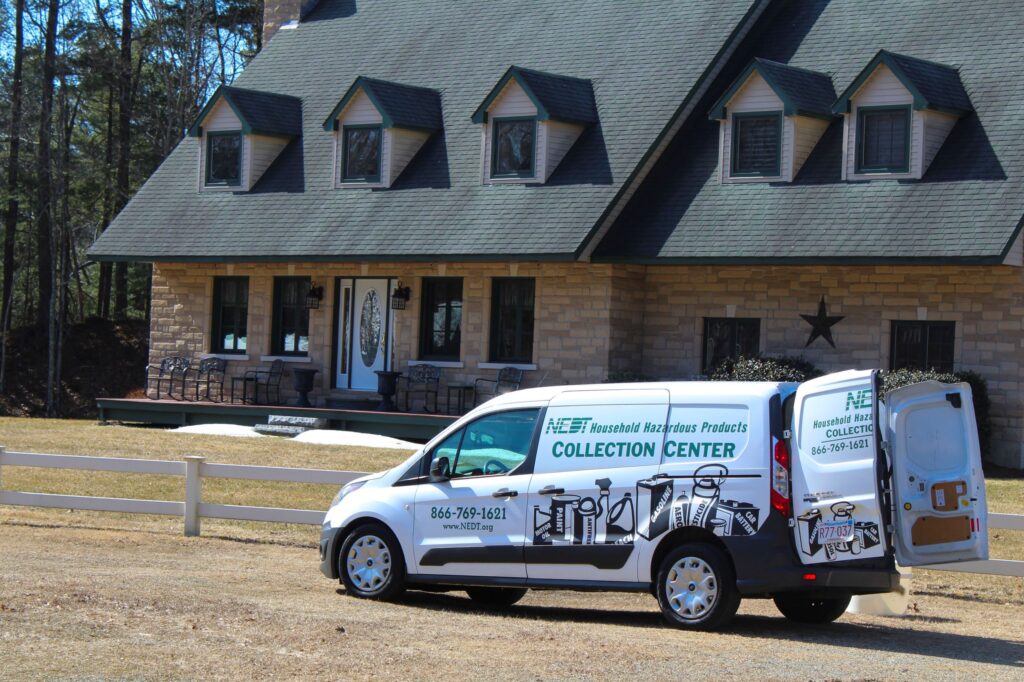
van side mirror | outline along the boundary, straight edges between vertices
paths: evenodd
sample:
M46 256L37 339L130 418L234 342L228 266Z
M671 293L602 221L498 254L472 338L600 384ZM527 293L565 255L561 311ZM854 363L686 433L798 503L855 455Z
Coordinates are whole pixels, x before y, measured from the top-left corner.
M441 482L451 480L449 459L442 455L432 462L429 477L431 482Z

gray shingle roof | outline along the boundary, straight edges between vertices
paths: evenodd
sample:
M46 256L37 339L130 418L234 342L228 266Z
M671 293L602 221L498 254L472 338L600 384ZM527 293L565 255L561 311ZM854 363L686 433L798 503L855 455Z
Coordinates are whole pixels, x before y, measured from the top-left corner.
M958 120L921 181L841 182L842 121L835 121L816 145L793 183L720 184L718 177L718 123L693 117L598 249L595 259L729 263L744 262L998 262L1014 241L1024 214L1024 93L1024 11L1017 0L901 2L831 2L810 0L786 6L751 47L751 53L816 71L832 73L836 83L851 83L881 47L945 64L956 65L974 111ZM725 73L711 99L716 98L732 79Z
M861 72L851 85L845 90L832 109L837 113L848 111L850 98L881 63L886 64L914 96L916 108L928 108L962 115L972 110L972 105L961 81L958 71L953 67L938 63L895 53L882 49Z
M833 118L832 108L836 98L835 91L829 75L795 67L762 58L755 58L739 78L738 77L712 108L710 115L712 119L720 120L726 117L725 109L728 102L747 80L752 72L757 71L784 103L785 115L792 116L796 115L817 117L829 119Z
M92 258L183 259L222 258L241 259L493 258L572 257L734 30L755 4L753 0L610 2L567 2L560 0L355 2L351 0L322 0L294 30L280 30L237 80L240 87L301 97L304 135L292 141L249 193L195 192L199 149L195 139L185 139L152 176L89 251ZM592 83L599 123L589 126L544 185L482 185L480 132L469 116L510 64L530 64L548 72L585 77ZM359 74L434 89L442 94L444 128L429 140L389 190L334 189L332 179L333 137L321 128L325 118Z
M302 119L301 100L296 97L229 86L221 86L210 99L189 131L190 135L197 136L202 122L217 101L224 98L242 122L244 132L268 135L299 136L302 131Z
M499 81L473 115L472 120L477 123L484 123L486 110L510 79L515 78L534 102L538 109L540 118L583 123L596 123L598 118L591 81L585 79L552 74L516 66L512 66Z
M401 127L432 131L442 129L443 123L440 93L433 89L405 85L366 77L359 76L332 111L324 125L324 129L331 129L335 120L353 96L362 88L380 112L384 120L384 127Z

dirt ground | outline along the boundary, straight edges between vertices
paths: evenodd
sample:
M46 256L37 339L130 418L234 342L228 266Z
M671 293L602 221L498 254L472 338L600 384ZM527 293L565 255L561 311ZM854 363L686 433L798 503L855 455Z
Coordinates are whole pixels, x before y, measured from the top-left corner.
M505 614L477 610L461 592L442 595L410 592L402 603L388 604L352 599L319 573L312 527L309 542L258 542L214 525L205 529L209 536L185 539L171 523L136 518L134 530L113 529L120 516L35 510L0 512L0 679L333 679L408 678L597 679L612 678L675 679L693 677L724 679L1020 679L1024 672L1024 633L1020 630L1024 600L1019 579L981 578L972 594L950 587L949 574L921 571L914 575L913 614L899 619L847 615L830 627L797 626L782 619L769 601L746 601L730 631L713 634L681 632L663 626L653 598L643 595L534 591Z

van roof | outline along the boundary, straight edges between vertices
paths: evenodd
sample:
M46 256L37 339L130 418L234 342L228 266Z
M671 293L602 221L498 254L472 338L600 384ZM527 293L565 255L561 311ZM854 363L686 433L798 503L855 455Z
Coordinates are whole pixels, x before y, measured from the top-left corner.
M526 402L547 402L564 393L574 391L589 391L644 390L659 389L668 391L672 402L695 397L704 398L718 397L743 398L769 398L783 388L795 388L798 384L793 382L696 381L680 382L667 382L604 383L600 384L551 386L523 389L498 396L486 403L489 407Z

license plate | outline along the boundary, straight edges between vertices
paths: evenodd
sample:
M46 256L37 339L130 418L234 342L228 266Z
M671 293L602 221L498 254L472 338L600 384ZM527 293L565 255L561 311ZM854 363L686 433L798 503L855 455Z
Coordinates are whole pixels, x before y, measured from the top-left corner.
M848 542L853 538L854 532L854 523L852 519L841 521L824 521L819 523L817 527L818 541L822 545Z

